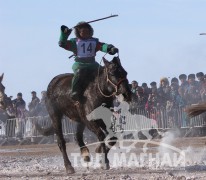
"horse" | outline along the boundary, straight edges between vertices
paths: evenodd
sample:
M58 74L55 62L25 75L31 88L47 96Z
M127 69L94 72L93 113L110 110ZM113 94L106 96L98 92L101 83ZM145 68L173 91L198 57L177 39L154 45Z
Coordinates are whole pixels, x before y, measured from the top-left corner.
M0 108L1 112L6 113L9 117L13 117L14 115L14 111L12 103L11 97L8 97L5 93L5 87L2 83L4 75L4 72L0 77Z
M1 126L4 126L6 133L6 135L9 135L9 132L12 132L7 130L9 129L9 125L7 121L7 120L15 117L15 113L12 102L11 97L8 97L5 93L5 87L2 83L4 75L3 73L0 77L0 120Z
M82 85L85 89L83 93L83 97L80 102L72 100L70 96L71 92L71 87L73 75L69 73L58 75L52 79L48 86L47 91L46 101L45 101L48 112L52 121L52 126L46 129L37 126L37 128L41 133L45 135L49 135L55 133L57 137L57 143L62 154L66 171L67 174L76 173L68 157L66 150L66 144L65 140L63 136L62 128L62 124L61 120L63 116L66 116L73 121L77 122L76 131L76 139L78 146L79 144L81 154L86 162L90 161L89 151L85 144L83 140L83 133L85 126L95 134L100 142L101 149L104 154L104 165L105 169L109 169L109 161L107 157L109 150L106 146L104 140L106 136L104 131L103 131L105 124L101 122L93 120L94 121L88 121L86 117L89 114L95 109L105 103L107 107L113 107L113 100L115 95L122 94L124 97L125 101L130 102L131 100L131 92L127 78L127 73L121 64L119 57L114 57L110 62L103 57L104 66L99 65L98 69L91 72L85 71L85 74Z

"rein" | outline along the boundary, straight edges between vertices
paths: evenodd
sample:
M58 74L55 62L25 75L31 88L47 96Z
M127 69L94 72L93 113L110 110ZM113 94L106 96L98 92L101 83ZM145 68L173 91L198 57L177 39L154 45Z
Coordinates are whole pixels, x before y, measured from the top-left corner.
M109 78L107 69L105 66L106 76L106 82L109 82L115 89L115 90L112 94L108 95L104 94L105 93L101 90L99 80L99 76L100 66L102 61L104 57L107 53L102 57L102 58L100 62L100 64L98 70L98 86L99 92L100 92L102 96L107 97L111 97L115 95L116 95L116 94L118 90L119 85L124 81L127 79L125 78L120 79L118 83L116 84L113 83ZM118 57L119 59L119 55L118 53Z

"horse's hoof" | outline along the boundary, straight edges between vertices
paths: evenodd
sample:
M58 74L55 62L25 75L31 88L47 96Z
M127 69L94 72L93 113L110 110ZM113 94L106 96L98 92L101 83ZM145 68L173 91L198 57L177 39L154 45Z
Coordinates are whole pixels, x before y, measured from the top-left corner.
M105 170L109 170L110 168L110 167L109 163L104 163L106 164L102 164L101 169Z
M74 174L75 172L74 168L72 167L70 167L66 169L66 173L69 174Z
M95 150L95 153L102 153L102 148L100 144Z
M79 150L81 151L81 155L84 157L85 156L89 156L89 151L87 147L83 147Z
M84 156L84 161L86 162L90 162L90 157L88 156Z

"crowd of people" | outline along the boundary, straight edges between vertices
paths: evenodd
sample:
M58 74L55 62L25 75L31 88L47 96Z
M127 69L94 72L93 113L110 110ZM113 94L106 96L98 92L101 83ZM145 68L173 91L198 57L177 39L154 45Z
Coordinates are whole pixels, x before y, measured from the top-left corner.
M145 109L149 111L153 110L155 108L166 108L169 106L175 108L183 108L190 105L200 103L206 101L206 74L205 76L203 72L200 72L195 75L196 74L188 74L190 75L183 74L179 75L179 79L175 77L171 79L171 82L169 82L168 78L164 77L160 79L160 82L158 86L156 82L151 82L150 85L150 89L147 84L148 83L142 83L141 87L136 80L132 81L131 88L132 93L135 95L137 108L140 109Z
M142 114L146 113L151 115L153 119L158 119L154 116L157 116L158 112L162 111L166 112L166 115L170 117L175 121L175 116L178 110L184 112L185 108L193 104L197 104L206 101L206 76L203 72L199 72L195 74L190 74L187 76L186 74L182 74L177 77L172 78L170 82L166 77L161 78L159 84L156 82L151 82L149 87L145 82L140 86L136 80L132 81L131 86L131 90L134 96L135 102L134 100L133 107L138 112L143 112Z
M177 109L183 111L185 110L185 108L193 104L197 104L206 101L206 75L202 72L197 72L199 73L186 75L187 74L181 74L178 78L174 77L169 82L169 78L164 77L160 79L159 85L157 82L151 82L149 87L147 83L142 83L140 86L137 81L133 80L131 83L131 90L133 94L133 102L130 108L138 114L147 115L151 115L150 118L155 119L159 119L156 117L159 111L165 111L169 117L175 118L175 113ZM37 116L43 116L48 115L45 104L46 91L41 91L41 98L38 98L36 92L32 90L31 94L32 96L31 101L28 105L28 111L22 94L23 93L18 93L16 99L12 100L13 106L15 110L15 117L20 118L30 117Z
M34 116L42 116L47 115L47 112L45 104L46 91L42 91L41 94L41 99L38 98L37 95L36 91L32 91L31 94L32 98L31 99L31 103L30 101L28 105L28 109L27 111L26 103L23 98L23 94L20 92L18 93L16 98L13 100L12 101L13 107L15 111L15 113L14 111L15 117L24 119L27 116L33 117ZM9 113L9 110L8 111Z
M143 83L140 86L137 81L133 80L131 83L131 90L134 96L134 103L133 101L134 107L138 110L145 110L151 112L157 109L166 109L168 110L180 108L184 108L188 106L206 101L206 75L202 72L198 72L200 73L185 75L187 74L180 74L179 78L173 77L170 82L168 78L165 77L161 78L159 84L156 82L151 82L149 87L147 83ZM33 91L31 93L32 97L31 101L28 105L28 110L31 115L35 115L40 108L45 109L45 103L46 91L41 91L41 99L37 98L37 92ZM14 106L17 111L17 117L21 117L22 113L19 109L27 109L25 101L24 102L22 93L18 93L16 99L12 100Z
M148 117L157 121L159 129L160 128L186 127L189 122L184 111L189 105L201 103L206 101L206 76L203 72L199 72L196 74L189 74L188 76L185 74L180 74L178 78L174 77L169 82L169 78L164 77L160 79L159 85L157 82L151 82L149 87L146 82L139 85L137 81L133 80L130 85L131 85L131 91L133 95L133 100L130 106L130 111L136 114L140 114ZM37 97L37 93L33 90L31 93L31 100L27 107L23 97L22 93L18 93L16 98L12 100L14 115L17 119L16 123L19 124L19 132L24 132L25 125L22 125L27 121L23 121L28 117L47 116L48 114L45 104L46 91L41 91L41 98ZM114 102L114 106L118 106L117 98ZM9 112L9 109L6 111ZM21 137L23 136L21 133Z

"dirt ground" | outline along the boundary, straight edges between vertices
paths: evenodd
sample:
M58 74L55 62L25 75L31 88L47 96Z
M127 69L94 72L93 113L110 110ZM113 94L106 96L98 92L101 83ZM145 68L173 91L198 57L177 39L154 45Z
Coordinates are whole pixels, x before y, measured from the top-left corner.
M162 150L161 145L162 147L163 140L156 140L152 143L146 144L144 141L136 143L133 141L124 142L123 146L120 141L109 153L110 166L111 166L110 170L104 170L96 166L83 163L81 160L75 161L75 157L70 153L79 153L79 147L74 143L67 143L67 151L71 161L75 169L75 174L67 175L64 166L63 160L60 152L56 144L42 144L6 146L0 146L0 179L51 179L74 180L78 179L85 180L134 180L139 179L143 180L150 179L180 179L199 179L206 180L206 137L195 137L193 138L176 138L172 140L166 139L166 142L171 146L180 149L185 153L185 166L183 167L164 166L158 167L154 164L150 164L149 159L145 161L143 166L131 165L126 164L131 160L131 154L134 158L139 157L141 151L146 151L149 153L156 153ZM89 147L91 156L97 159L95 152L96 144L91 144ZM123 162L119 162L123 159L120 158L116 161L114 161L116 154L123 155L125 152L127 162ZM129 152L127 152L130 146Z

